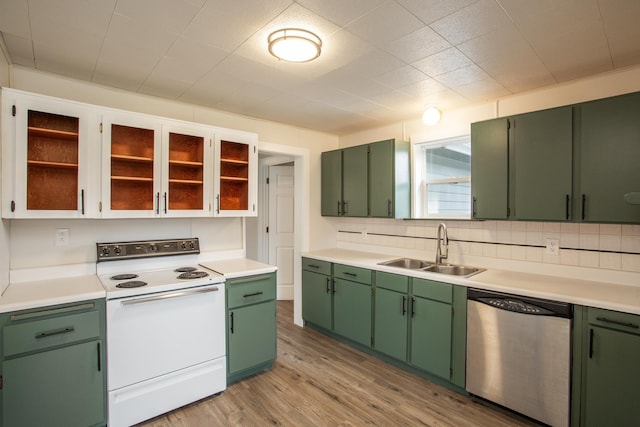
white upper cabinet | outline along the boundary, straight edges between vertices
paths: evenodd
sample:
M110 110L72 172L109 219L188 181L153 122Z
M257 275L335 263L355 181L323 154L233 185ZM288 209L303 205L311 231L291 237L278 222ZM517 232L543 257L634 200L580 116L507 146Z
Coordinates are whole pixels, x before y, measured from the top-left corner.
M98 118L96 111L85 105L9 89L2 89L2 216L6 218L92 218L98 215L99 186L98 181L100 176Z
M257 165L258 156L257 152L258 138L257 134L223 129L216 129L215 136L214 216L227 217L250 216L257 216Z

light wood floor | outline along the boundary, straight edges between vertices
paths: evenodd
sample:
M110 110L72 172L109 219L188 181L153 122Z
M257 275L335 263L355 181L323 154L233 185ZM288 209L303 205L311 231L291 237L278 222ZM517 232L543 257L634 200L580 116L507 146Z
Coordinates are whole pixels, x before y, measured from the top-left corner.
M271 370L230 385L223 394L197 402L144 423L144 427L255 426L358 426L369 425L392 426L492 426L530 426L537 425L510 414L485 406L457 393L450 391L342 344L308 328L294 326L291 301L279 301L278 306L278 357Z

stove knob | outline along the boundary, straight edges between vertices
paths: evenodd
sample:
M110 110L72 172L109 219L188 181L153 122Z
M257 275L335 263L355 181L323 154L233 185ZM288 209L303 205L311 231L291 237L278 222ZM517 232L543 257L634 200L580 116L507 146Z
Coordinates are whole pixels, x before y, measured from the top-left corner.
M121 250L117 245L114 249L114 250L115 255L119 255L121 254Z
M192 240L192 242L190 242L190 247L192 250L195 249L195 244Z
M104 247L102 250L102 255L105 256L109 256L110 254L110 249L108 247Z
M152 252L156 252L158 249L159 248L155 245L153 244L149 246L149 251Z
M182 242L181 244L181 248L184 250L188 249L187 248L186 242Z

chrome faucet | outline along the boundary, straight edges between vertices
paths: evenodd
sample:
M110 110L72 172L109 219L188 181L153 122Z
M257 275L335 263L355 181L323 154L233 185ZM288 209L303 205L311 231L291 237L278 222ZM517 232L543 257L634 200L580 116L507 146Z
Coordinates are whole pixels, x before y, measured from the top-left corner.
M436 265L440 265L443 259L448 259L448 237L446 224L440 223L438 227L437 236L437 245L435 261Z

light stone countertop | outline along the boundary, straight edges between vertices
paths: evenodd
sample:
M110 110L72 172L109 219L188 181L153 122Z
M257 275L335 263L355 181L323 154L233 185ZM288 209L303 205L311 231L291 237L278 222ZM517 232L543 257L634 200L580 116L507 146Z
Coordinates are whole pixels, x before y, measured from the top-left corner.
M93 275L84 275L35 281L29 281L10 284L0 299L0 313L16 311L61 304L70 303L94 299L105 298L106 293L97 276Z
M554 276L495 269L490 269L467 278L379 265L377 263L399 258L397 255L388 255L356 251L344 249L327 249L304 253L303 256L326 261L391 273L449 283L463 286L509 293L526 296L542 298L619 311L640 315L640 286L615 284Z
M212 261L200 262L199 264L204 267L220 273L227 279L269 273L276 271L277 267L252 260L244 258L239 258L237 259L228 259Z

